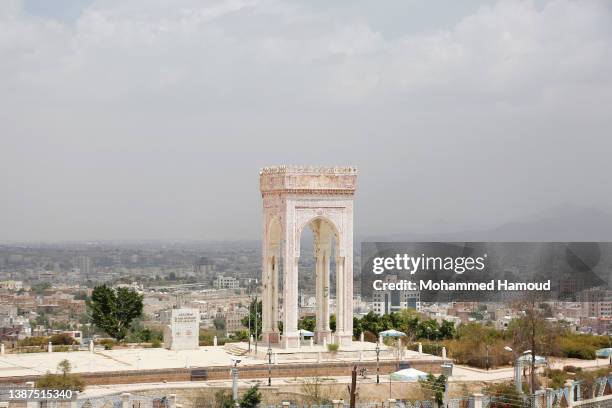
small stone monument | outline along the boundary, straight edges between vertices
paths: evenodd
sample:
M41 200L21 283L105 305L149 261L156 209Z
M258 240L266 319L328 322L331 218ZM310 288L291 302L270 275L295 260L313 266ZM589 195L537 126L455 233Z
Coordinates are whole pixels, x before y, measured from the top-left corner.
M198 349L199 345L199 309L180 308L171 310L170 324L164 328L164 347L171 350L191 350Z

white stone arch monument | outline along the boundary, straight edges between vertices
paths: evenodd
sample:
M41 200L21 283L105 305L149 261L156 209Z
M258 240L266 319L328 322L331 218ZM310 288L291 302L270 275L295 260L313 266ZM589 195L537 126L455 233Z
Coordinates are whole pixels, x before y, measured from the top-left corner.
M351 345L353 330L353 199L356 186L357 170L352 167L307 167L280 166L263 168L260 172L260 186L263 202L262 282L263 287L262 304L262 329L263 341L278 344L285 348L297 347L299 340L297 325L298 319L298 262L300 255L300 240L303 229L307 227L312 229L315 240L314 245L316 264L316 322L315 339L317 343L336 342L342 345ZM332 254L331 242L335 240L336 288L336 331L332 334L329 327L329 306L330 258ZM282 267L282 312L283 334L281 338L277 322L282 319L279 307L279 279Z

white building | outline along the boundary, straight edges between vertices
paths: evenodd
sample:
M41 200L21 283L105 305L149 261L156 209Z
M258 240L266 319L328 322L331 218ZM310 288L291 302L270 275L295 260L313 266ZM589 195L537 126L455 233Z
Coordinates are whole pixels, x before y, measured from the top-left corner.
M390 314L388 313L396 312L402 309L411 308L418 310L421 310L420 301L420 291L396 290L375 290L373 294L372 310L379 315ZM385 281L388 282L393 282L397 281L397 277L394 275L389 275Z
M581 311L582 317L594 317L598 318L603 317L612 317L612 291L610 290L599 288L592 288L592 289L581 291L578 297L578 300L581 304Z
M238 289L239 287L239 282L236 278L232 277L226 277L222 275L218 275L213 285L217 289Z
M4 281L0 281L0 288L3 289L14 291L18 291L22 289L23 289L23 283L22 281L14 280L6 280Z

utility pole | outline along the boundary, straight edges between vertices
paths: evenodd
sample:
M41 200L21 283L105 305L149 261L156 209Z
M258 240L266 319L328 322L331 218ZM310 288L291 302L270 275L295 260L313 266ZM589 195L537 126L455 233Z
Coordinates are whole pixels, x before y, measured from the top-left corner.
M268 385L270 388L271 384L271 376L272 356L272 351L270 342L268 339L268 348L267 352L268 358Z
M252 296L252 292L251 294L252 289L250 279L249 281L249 296L248 317L248 352L250 355L251 349L251 316Z
M256 283L255 292L255 323L254 321L255 327L255 336L254 340L255 344L255 355L257 355L258 337L258 281L259 280L255 279L255 285Z
M378 341L376 344L376 383L378 384L380 383L379 370L379 361L380 347Z
M351 377L350 398L350 408L355 408L356 398L356 389L357 383L356 385L357 377L357 365L354 365L352 371Z

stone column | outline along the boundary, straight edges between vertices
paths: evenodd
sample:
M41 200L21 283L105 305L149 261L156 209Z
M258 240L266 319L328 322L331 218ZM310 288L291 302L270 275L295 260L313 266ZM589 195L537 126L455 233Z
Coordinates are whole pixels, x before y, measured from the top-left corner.
M75 391L76 395L77 396L68 403L69 408L78 408L78 399L79 391Z
M26 408L37 408L40 406L40 402L36 401L28 400L26 403ZM29 381L25 383L25 387L28 388L35 388L35 384L33 381Z
M121 400L121 408L129 408L129 403L130 393L124 392L123 394L122 392L120 396Z
M262 288L262 338L264 343L278 344L280 340L280 334L278 331L278 286L279 266L281 255L281 245L283 224L276 201L264 198L263 234L262 235L262 274L261 278Z
M270 339L270 343L277 344L280 340L280 333L278 329L278 323L280 319L278 303L279 303L279 290L278 285L279 279L280 257L281 259L280 244L273 245L272 275L271 284L272 291L271 304L272 309L271 312L271 327L273 335Z
M341 337L344 332L344 303L345 299L344 276L344 258L340 257L336 257L336 280L337 278L336 287L336 336Z
M567 407L572 407L574 404L574 392L575 388L573 382L574 381L569 380L571 381L569 385L565 385L568 389L568 397L566 401L567 405ZM536 398L537 396L537 392L541 390L537 390L535 393Z
M272 279L271 262L268 249L269 247L267 226L265 226L264 233L262 253L262 333L263 341L267 343L270 339L270 343L271 341L270 335L272 331L273 290L272 283Z
M268 248L267 228L264 225L264 235L262 245L262 274L261 278L262 286L262 334L264 339L267 343L267 338L268 334L271 330L271 307L272 309L271 300L272 296L271 291L271 273L269 265Z
M316 325L315 336L317 344L331 341L331 331L329 325L329 292L330 270L330 259L331 245L329 240L331 232L321 225L317 230L318 235L316 238L317 244L315 249L316 265Z
M482 408L482 402L483 394L477 393L476 393L472 395L472 397L474 402L473 404L473 408Z
M346 346L352 344L352 321L353 317L352 310L352 271L347 268L348 262L348 258L344 256L338 256L336 262L336 276L337 280L336 287L337 300L336 321L336 335L338 344Z
M315 336L317 343L322 343L322 338L319 337L319 333L323 330L323 285L324 287L323 278L323 258L322 249L318 237L315 236L315 290L316 306L315 317L316 321Z
M299 256L297 256L297 249L299 249L300 241L299 232L294 230L294 225L285 225L285 238L283 280L284 283L283 288L284 292L283 299L283 347L288 348L297 347L299 340L299 336L297 327L298 315L298 264Z

